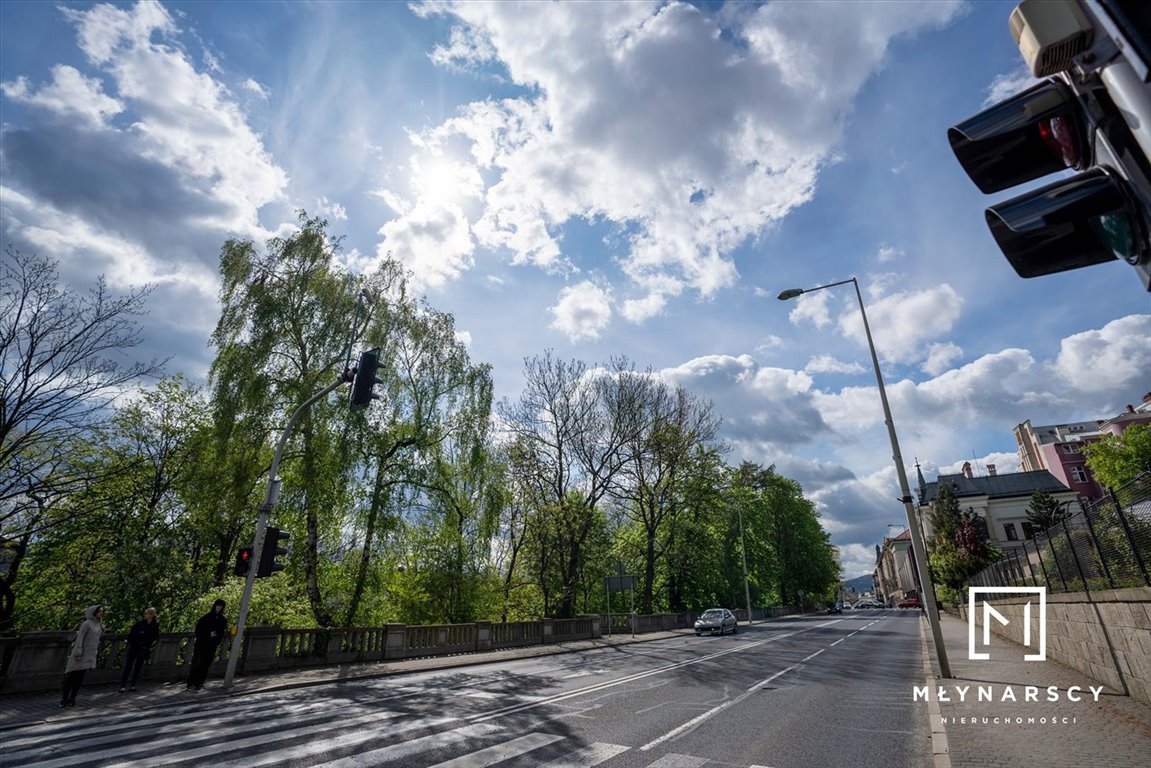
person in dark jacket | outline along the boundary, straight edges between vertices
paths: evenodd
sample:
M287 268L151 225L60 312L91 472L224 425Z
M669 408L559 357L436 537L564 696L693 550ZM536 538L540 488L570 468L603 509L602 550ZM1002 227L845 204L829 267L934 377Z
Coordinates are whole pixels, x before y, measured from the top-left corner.
M156 620L156 610L150 607L143 610L142 619L135 624L128 634L124 664L120 680L119 692L123 694L126 690L135 691L141 672L142 667L149 657L154 646L158 640L159 630Z
M86 609L83 621L79 627L68 657L62 689L61 707L70 707L75 705L77 694L82 684L86 671L97 666L97 656L104 629L102 622L103 608L99 605L93 605Z
M196 625L193 657L187 683L186 690L200 690L205 681L219 645L223 640L228 631L227 621L223 614L226 602L218 598L209 612L199 619Z

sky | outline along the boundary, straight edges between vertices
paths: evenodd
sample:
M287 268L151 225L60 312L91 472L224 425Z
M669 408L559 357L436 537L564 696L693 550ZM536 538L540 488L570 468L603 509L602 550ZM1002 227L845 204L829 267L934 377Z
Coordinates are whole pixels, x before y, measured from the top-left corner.
M290 233L300 209L327 219L347 269L364 272L388 253L404 262L433 307L451 313L474 361L491 364L498 399L519 396L524 359L547 351L593 365L622 355L715 403L732 463L754 461L797 479L818 508L850 578L873 570L875 545L906 522L857 299L850 284L779 302L779 291L859 279L907 471L914 485L917 461L928 481L971 461L978 473L1019 470L1013 426L1110 418L1151 391L1151 300L1131 268L1120 262L1025 281L1015 274L984 227L983 208L1018 191L984 197L968 179L948 148L947 128L1031 82L1006 23L1013 2L467 2L218 2L60 3L7 0L0 4L0 241L59 261L61 279L83 291L101 273L115 291L153 284L140 356L173 356L167 370L203 382L213 356L207 339L217 319L218 253L227 238L266 239Z

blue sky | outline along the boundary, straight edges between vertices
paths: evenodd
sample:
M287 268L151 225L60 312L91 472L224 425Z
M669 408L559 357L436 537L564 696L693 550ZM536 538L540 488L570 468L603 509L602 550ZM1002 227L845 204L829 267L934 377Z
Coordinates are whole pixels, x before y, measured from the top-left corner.
M476 361L492 363L498 397L518 395L523 358L548 350L593 364L621 354L715 401L733 450L729 458L771 464L799 481L819 506L850 577L871 569L874 545L903 513L856 302L849 285L781 304L778 291L859 277L909 472L918 457L929 480L966 462L1017 469L1012 426L1110 417L1151 389L1151 302L1131 268L1119 262L1033 280L1018 279L986 231L981 210L991 201L971 184L947 147L946 128L1029 81L1006 25L1013 3L890 2L421 4L330 2L47 3L7 1L0 5L0 229L4 243L60 259L63 277L81 287L103 272L113 287L155 283L144 353L175 354L171 368L202 379L210 362L218 251L227 237L265 238L290 231L296 208L325 216L344 240L346 264L358 272L389 251L407 264L434 307L451 312Z

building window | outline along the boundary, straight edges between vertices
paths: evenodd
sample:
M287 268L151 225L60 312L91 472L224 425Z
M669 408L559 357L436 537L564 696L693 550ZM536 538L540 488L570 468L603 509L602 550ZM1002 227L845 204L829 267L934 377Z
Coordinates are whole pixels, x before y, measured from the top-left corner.
M1063 452L1069 454L1077 454L1081 453L1081 449L1079 443L1063 443L1062 448Z
M1089 481L1089 477L1086 471L1082 465L1074 465L1069 467L1069 474L1075 482L1085 483Z
M1025 539L1030 540L1034 538L1034 532L1032 523L1028 522L1022 522L1022 531Z
M1008 541L1017 541L1018 537L1016 531L1015 524L1009 523L1004 525L1005 534Z

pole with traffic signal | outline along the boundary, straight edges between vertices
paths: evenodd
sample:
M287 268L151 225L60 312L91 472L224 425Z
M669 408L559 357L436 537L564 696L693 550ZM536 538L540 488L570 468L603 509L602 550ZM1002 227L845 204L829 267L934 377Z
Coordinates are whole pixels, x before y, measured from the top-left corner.
M351 380L352 372L345 370L338 379L314 395L297 408L288 421L279 441L270 468L265 497L259 511L256 533L248 569L235 632L233 638L224 680L224 688L231 687L239 657L254 582L258 575L271 575L276 552L285 554L287 550L279 550L279 538L284 532L268 526L268 521L278 498L281 481L278 475L278 469L286 444L297 421L312 405L340 386ZM275 531L276 538L271 539L272 551L267 572L261 574L261 563L268 551L268 531Z
M984 194L994 193L1062 171L1079 172L986 208L986 224L1010 264L1021 277L1030 278L1122 259L1134 267L1145 288L1151 291L1151 126L1151 85L1147 82L1151 59L1151 36L1125 15L1122 4L1068 0L1023 0L1011 14L1009 28L1034 76L1046 79L1023 92L986 109L947 130L951 148L969 177Z

